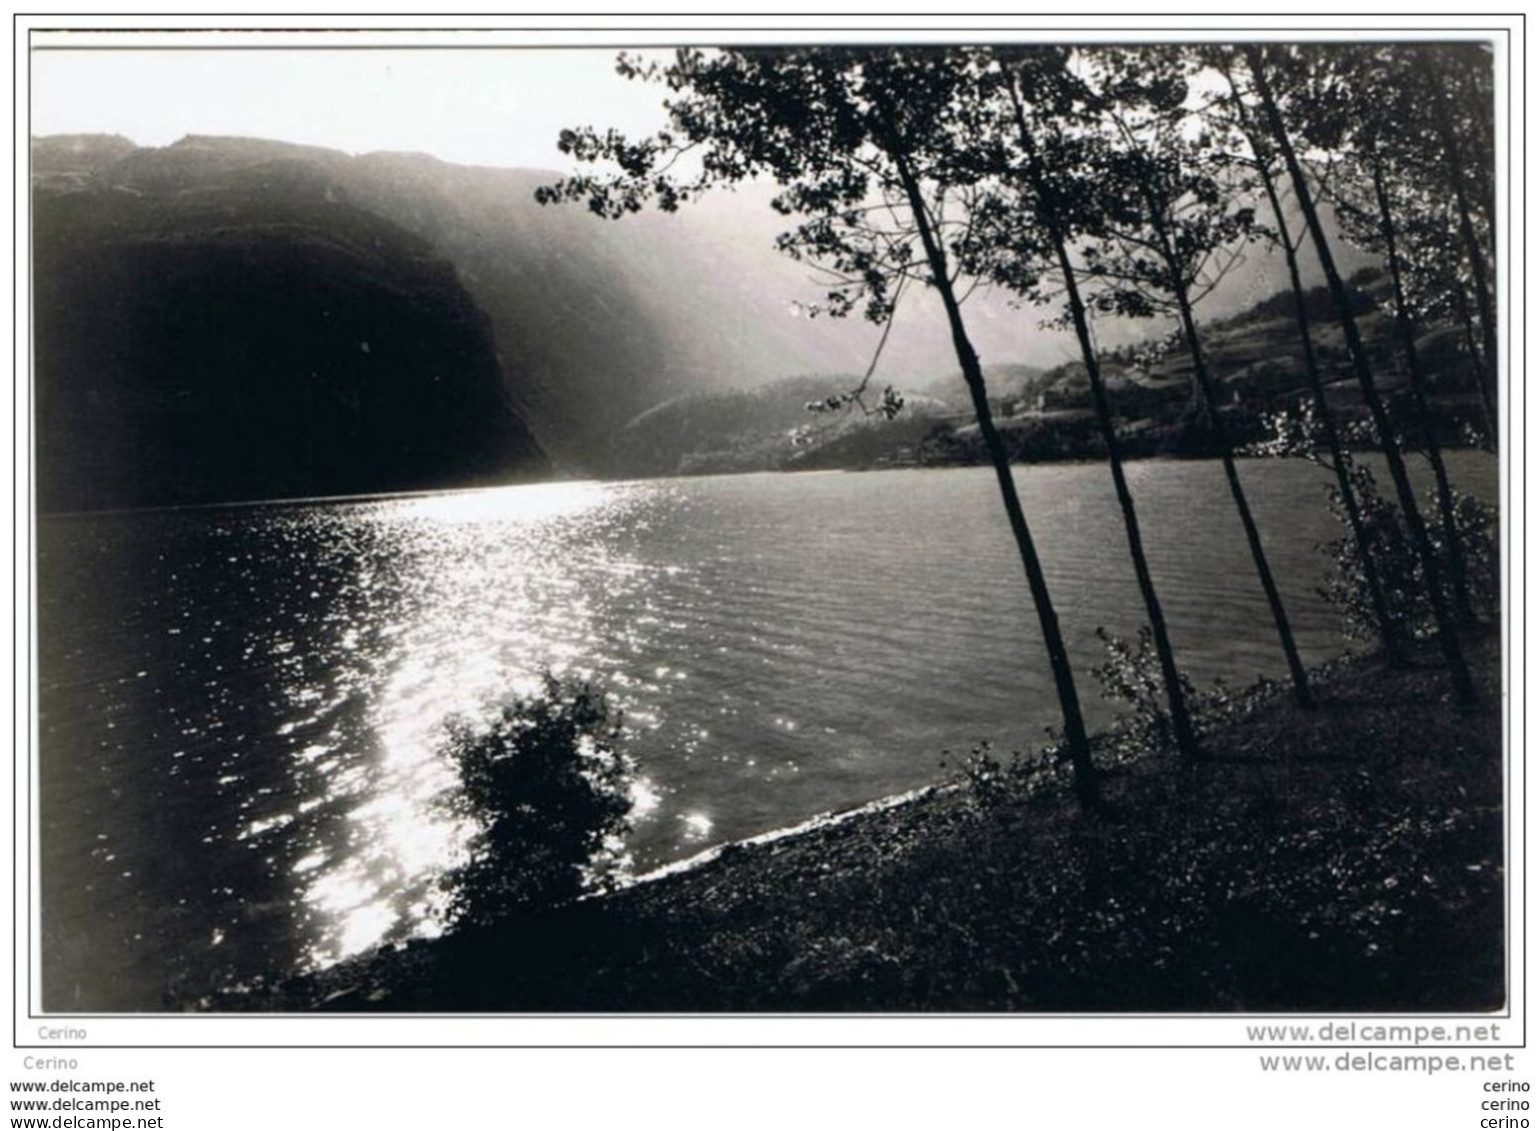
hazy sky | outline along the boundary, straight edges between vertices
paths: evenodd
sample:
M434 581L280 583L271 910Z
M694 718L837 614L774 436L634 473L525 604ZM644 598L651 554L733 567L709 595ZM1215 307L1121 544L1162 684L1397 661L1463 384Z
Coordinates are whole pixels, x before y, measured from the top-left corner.
M573 164L555 148L560 129L589 124L643 136L664 124L664 87L625 80L614 72L614 48L266 48L155 49L114 47L106 50L38 49L31 54L31 133L117 133L141 145L165 146L190 133L255 137L329 147L355 154L383 150L422 152L455 163L568 170ZM1070 336L1038 329L1039 316L1012 310L1003 295L980 293L968 308L981 347L991 359L1052 365L1072 355ZM944 320L930 295L914 294L895 332L883 368L912 373L944 372L953 363ZM805 268L790 268L772 250L774 234L785 224L766 207L746 209L728 200L690 210L724 215L712 229L718 239L748 240L764 248L764 281L778 278L802 298L818 298L822 290L808 287ZM877 330L854 319L836 339L853 352L826 361L828 368L862 368ZM1266 293L1276 280L1260 288L1237 287L1204 308L1211 317ZM1107 345L1142 336L1150 327L1116 322L1103 327Z
M190 133L254 136L325 146L355 153L383 150L420 151L457 163L547 168L567 165L554 143L561 128L579 124L610 125L641 134L662 123L662 89L624 80L615 73L613 49L157 50L34 50L31 61L32 133L119 133L142 145L166 145Z
M117 133L141 145L165 146L188 134L246 136L325 146L355 154L383 150L422 152L456 163L566 170L573 165L555 146L561 128L590 124L642 136L665 124L664 87L624 79L614 72L615 49L248 49L49 50L32 52L32 134ZM808 283L808 271L773 251L773 239L784 224L759 195L754 207L745 199L718 193L692 210L680 238L695 233L760 249L764 265L755 288L812 300L822 298L822 288ZM883 371L905 375L946 373L955 364L941 311L927 294L915 293L895 328ZM990 359L1004 361L1033 356L1053 364L1065 350L1034 330L1037 318L1008 313L1003 299L978 294L970 307ZM802 324L814 360L786 361L792 370L863 370L880 331L858 318L846 323Z

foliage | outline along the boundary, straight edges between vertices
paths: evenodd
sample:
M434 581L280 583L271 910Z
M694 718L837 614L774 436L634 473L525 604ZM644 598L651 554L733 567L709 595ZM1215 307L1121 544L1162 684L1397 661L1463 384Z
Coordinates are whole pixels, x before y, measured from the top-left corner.
M1319 462L1320 430L1313 401L1305 400L1296 409L1285 408L1276 412L1265 412L1260 415L1263 438L1243 448L1241 454L1258 458L1301 458Z
M459 774L460 786L443 800L448 810L474 823L465 861L445 875L449 920L456 925L485 924L516 912L565 905L585 893L610 889L622 878L628 865L619 840L629 828L633 766L616 748L621 726L604 698L587 683L563 681L546 672L540 694L506 704L484 728L460 717L448 721L446 752Z
M1412 549L1409 532L1398 509L1381 495L1371 471L1359 464L1351 465L1351 478L1390 617L1403 637L1429 638L1437 627L1420 560ZM1467 581L1474 611L1489 621L1498 616L1500 596L1498 518L1496 508L1461 492L1453 492L1454 526L1465 561ZM1342 611L1344 634L1353 639L1371 639L1378 635L1378 622L1372 605L1357 539L1349 531L1322 547L1331 559L1331 569L1319 593ZM1447 557L1444 528L1438 518L1438 503L1434 492L1422 512L1435 553ZM1330 490L1331 511L1345 525L1349 520L1338 488ZM1447 575L1443 579L1449 602L1453 597Z
M1132 718L1124 726L1124 734L1145 750L1162 748L1173 742L1174 737L1168 714L1164 708L1165 692L1152 632L1148 625L1141 625L1134 643L1110 632L1103 626L1098 626L1095 632L1105 648L1106 661L1090 671L1100 686L1103 698L1132 707ZM1185 673L1179 675L1183 698L1189 702L1195 698L1195 689Z
M983 741L974 745L956 766L953 778L962 788L973 810L982 817L993 814L1013 799L1018 799L1033 782L1066 760L1065 752L1056 746L1048 749L1039 757L1029 757L1018 751L1012 753L1007 761L995 755L992 742ZM940 764L946 769L951 753L947 751Z
M1082 251L1088 273L1097 283L1095 306L1130 317L1165 316L1183 319L1241 262L1243 246L1257 234L1253 194L1243 166L1230 159L1227 134L1215 131L1200 118L1201 105L1193 85L1199 74L1198 59L1178 48L1166 45L1138 49L1118 48L1085 50L1083 64L1106 139L1097 161L1101 192L1105 198L1105 238ZM1183 324L1181 333L1190 338L1194 327ZM1197 351L1197 343L1184 340L1185 349Z
M839 318L858 311L875 323L891 318L904 281L937 285L920 247L912 208L918 203L939 231L959 224L943 215L954 190L928 175L923 154L950 116L960 76L937 50L821 47L680 49L666 67L621 57L618 70L627 77L667 85L670 127L635 141L613 131L563 130L559 147L582 163L609 165L614 173L580 173L537 192L539 202L581 201L597 214L613 220L652 203L668 212L716 187L766 174L782 187L772 207L795 222L776 241L781 251L814 264L828 289L816 312ZM924 181L919 202L907 195L906 178Z
M991 742L983 741L973 746L957 767L955 776L974 805L982 812L990 811L1011 794L1008 781L1010 767L994 755ZM946 758L942 757L942 769L947 766Z
M1257 413L1256 427L1259 437L1244 447L1244 454L1264 458L1297 458L1306 459L1333 473L1336 466L1329 452L1324 422L1310 399L1301 399L1296 404L1284 406L1276 411ZM1353 417L1335 421L1349 473L1353 449L1374 449L1380 446L1378 431L1371 418ZM1402 401L1391 401L1387 406L1395 445L1404 448L1406 443L1402 430L1397 426L1404 411Z
M1427 638L1435 631L1435 622L1420 563L1399 510L1383 496L1372 471L1344 450L1342 454L1347 479L1358 503L1366 539L1376 567L1391 622L1401 637ZM1342 536L1320 546L1331 560L1330 572L1318 592L1342 611L1344 635L1353 640L1371 640L1381 635L1358 540L1351 530L1349 513L1338 483L1329 486L1330 511L1345 528ZM1454 525L1464 559L1474 612L1489 620L1498 615L1500 591L1497 509L1461 492L1451 491ZM1321 423L1307 400L1296 407L1262 415L1267 438L1248 447L1249 454L1263 457L1307 459L1334 472L1335 464L1323 448ZM1446 558L1449 552L1434 490L1422 514L1435 553ZM1342 428L1343 439L1349 444L1370 447L1377 441L1372 422L1359 421ZM1444 577L1444 587L1451 602L1451 579Z
M1169 720L1163 708L1161 674L1149 627L1142 625L1133 643L1099 626L1096 631L1105 648L1106 662L1091 671L1107 700L1128 705L1134 709L1106 734L1104 741L1113 757L1122 761L1168 750L1172 742ZM1192 711L1194 729L1199 739L1220 732L1254 715L1279 693L1278 682L1264 677L1238 689L1217 678L1209 689L1199 691L1184 671L1180 676L1184 696Z
M820 400L810 401L805 404L806 411L814 413L829 413L846 411L852 407L858 407L867 416L878 415L890 420L896 418L905 405L904 395L892 386L885 386L876 408L867 408L863 400L864 388L863 384L854 389L830 395Z

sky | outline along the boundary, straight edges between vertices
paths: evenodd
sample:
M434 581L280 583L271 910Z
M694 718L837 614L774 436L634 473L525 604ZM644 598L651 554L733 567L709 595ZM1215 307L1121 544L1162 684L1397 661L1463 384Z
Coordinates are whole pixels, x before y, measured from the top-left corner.
M583 124L614 126L631 133L646 133L662 124L661 91L622 78L615 71L613 49L224 50L45 50L32 53L32 134L118 133L141 145L162 146L193 133L260 137L323 146L355 154L383 150L423 152L455 163L565 169L571 165L555 147L560 129Z
M142 146L166 146L191 133L254 137L327 147L353 154L381 151L421 152L454 163L571 171L575 165L556 148L561 129L590 124L642 137L665 124L664 87L624 79L616 73L614 48L293 48L209 47L79 49L71 45L31 53L31 132L37 136L67 133L117 133ZM1011 310L1006 296L985 291L968 307L981 350L992 359L1054 365L1072 355L1070 336L1038 327L1039 317ZM884 366L905 374L943 372L953 364L942 312L927 294L915 294L894 335ZM770 247L781 219L764 208L738 213L726 230L732 238L754 240L766 250L766 277L781 276L809 295L800 269L793 280ZM1107 346L1144 336L1150 327L1113 322L1102 330ZM844 335L864 358L875 327L847 327ZM852 363L842 353L827 364L842 371Z
M385 150L420 152L454 163L570 171L576 166L555 145L561 129L590 124L641 137L666 124L664 88L619 77L613 48L366 49L36 49L32 54L32 134L116 133L144 146L165 146L191 133L255 137L328 147L355 154ZM760 283L809 300L821 299L824 287L809 284L807 270L773 251L773 238L785 223L765 205L767 190L753 200L720 193L690 210L697 231L762 248ZM980 346L993 360L1055 364L1068 356L1066 335L1038 331L1038 318L1011 311L1004 295L978 294L969 307ZM942 311L930 295L916 292L907 303L884 356L883 371L906 379L946 372L956 366ZM842 372L863 369L881 332L858 318L847 323L807 325L802 336L819 359L811 368Z

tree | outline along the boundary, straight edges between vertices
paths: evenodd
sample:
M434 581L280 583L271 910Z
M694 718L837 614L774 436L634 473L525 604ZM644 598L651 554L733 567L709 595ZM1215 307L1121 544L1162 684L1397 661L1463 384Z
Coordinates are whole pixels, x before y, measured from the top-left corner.
M1341 218L1354 227L1353 238L1384 253L1391 273L1399 276L1397 307L1405 306L1413 325L1426 316L1464 323L1488 426L1488 440L1495 443L1495 332L1486 267L1491 226L1491 174L1494 168L1489 51L1478 45L1385 44L1341 47L1320 54L1304 72L1309 80L1298 90L1300 136L1332 164L1330 197ZM1485 349L1477 348L1473 310L1480 310Z
M1454 203L1425 182L1420 184L1419 201L1414 210L1402 214L1400 226L1403 246L1407 249L1401 260L1405 298L1422 324L1450 324L1461 328L1469 379L1480 401L1484 447L1492 453L1499 451L1499 437L1496 381L1481 344L1472 302L1472 276L1464 258L1454 214Z
M1119 296L1119 307L1135 314L1173 313L1192 362L1200 417L1213 437L1290 673L1296 700L1304 706L1312 703L1308 679L1237 468L1195 317L1195 305L1216 287L1238 255L1235 245L1249 236L1255 215L1238 186L1224 183L1214 159L1215 140L1210 133L1190 133L1188 58L1177 48L1161 46L1141 49L1115 48L1090 53L1087 60L1099 88L1098 107L1110 133L1104 189L1121 203L1091 270Z
M511 702L482 727L462 717L449 720L447 751L460 776L459 788L448 795L446 808L473 824L465 861L447 873L442 882L450 894L448 916L457 925L484 925L518 912L543 910L571 902L586 892L612 888L628 863L617 846L630 827L632 763L616 750L620 729L601 693L584 683L565 683L546 672L540 694Z
M942 54L932 49L811 48L679 50L666 68L621 56L621 74L667 85L670 126L651 138L633 141L612 130L601 134L591 129L563 131L561 148L584 162L611 162L617 173L576 175L540 193L541 201L580 200L600 216L619 217L652 202L669 211L713 187L767 174L783 187L773 206L799 223L780 237L781 250L822 263L832 272L828 311L840 316L861 308L873 322L891 318L896 289L907 279L931 288L938 295L1034 602L1062 711L1065 752L1082 806L1099 807L1099 791L1072 667L1031 532L991 410L982 369L962 316L963 291L951 243L968 224L967 189L948 182L932 162L928 137L951 113L959 79Z
M1494 173L1495 161L1492 66L1489 48L1480 44L1447 44L1418 50L1416 61L1422 80L1418 98L1430 107L1441 150L1442 169L1456 205L1460 233L1468 259L1485 341L1485 365L1493 377L1499 370L1496 320L1488 282L1486 250L1477 231L1477 217L1483 213L1487 232L1494 236L1494 185L1488 175Z
M1421 562L1436 623L1438 639L1459 702L1472 705L1478 697L1449 612L1436 553L1417 508L1417 502L1394 433L1372 375L1348 297L1318 215L1311 192L1280 105L1272 90L1270 72L1276 64L1275 50L1247 44L1243 49L1263 118L1288 173L1340 319L1355 374L1374 423L1417 558Z
M1266 235L1282 250L1288 271L1294 313L1314 410L1313 415L1327 443L1330 455L1329 465L1337 481L1337 495L1346 514L1357 551L1381 643L1391 664L1401 662L1401 645L1396 623L1391 615L1358 496L1352 480L1351 458L1344 446L1328 401L1313 342L1296 246L1276 183L1275 151L1249 109L1238 82L1229 48L1209 51L1208 59L1223 74L1231 96L1214 102L1213 112L1226 116L1218 121L1233 128L1250 151L1249 163L1269 205L1275 228ZM1243 152L1238 143L1233 151Z
M1096 187L1098 141L1087 125L1091 111L1085 88L1071 71L1072 52L1060 47L1042 47L959 54L953 66L970 71L975 99L964 136L951 158L959 176L984 178L994 189L978 201L979 219L963 252L971 268L1037 305L1052 302L1051 281L1059 282L1087 374L1099 430L1105 446L1135 574L1158 660L1177 751L1190 761L1202 758L1161 604L1147 560L1135 503L1125 476L1111 403L1105 386L1070 248L1072 241L1101 230L1104 203Z
M1333 154L1337 165L1330 193L1338 216L1358 243L1382 252L1391 278L1391 303L1422 449L1433 470L1455 606L1465 622L1473 619L1464 559L1457 532L1452 493L1428 401L1426 380L1417 343L1418 327L1406 295L1403 239L1395 215L1415 193L1401 190L1414 182L1420 155L1416 130L1404 124L1414 120L1408 49L1394 46L1348 47L1332 52L1320 69L1325 74L1308 103L1303 136ZM1363 98L1362 91L1372 89L1372 98Z

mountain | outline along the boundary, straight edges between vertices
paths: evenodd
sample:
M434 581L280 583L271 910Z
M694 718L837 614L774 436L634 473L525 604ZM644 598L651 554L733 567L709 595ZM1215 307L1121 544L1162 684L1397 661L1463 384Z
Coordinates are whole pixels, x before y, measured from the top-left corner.
M711 195L671 215L652 211L606 223L576 205L540 207L533 191L559 178L556 172L453 165L422 154L344 152L251 138L190 136L164 148L140 148L119 136L34 138L32 168L39 225L38 294L68 305L39 311L40 363L47 354L49 422L66 447L135 467L133 481L159 484L136 493L111 486L112 476L79 471L98 486L62 482L60 499L216 497L231 490L381 489L401 483L478 481L521 470L532 443L568 474L628 474L670 461L637 457L635 417L675 399L753 389L791 374L863 372L883 331L862 319L808 316L824 289L813 267L775 252L774 236L789 222L767 206L775 186L750 183ZM305 454L210 439L211 455L237 464L209 471L207 483L174 487L187 473L156 470L160 425L145 430L146 413L166 422L203 400L238 397L196 356L168 392L156 350L139 352L156 332L158 307L178 309L193 299L161 293L176 278L191 287L195 240L210 240L208 263L237 274L244 255L269 241L270 297L233 295L260 280L239 280L220 310L260 300L307 325L296 304L322 296L278 282L312 252L366 291L373 273L357 255L360 238L397 248L395 278L409 260L422 278L402 287L379 275L371 299L403 314L372 319L404 330L412 295L438 295L439 313L479 340L465 374L439 363L433 332L382 357L374 339L370 365L426 364L481 406L467 451L401 453L402 439L355 445L341 466L299 472ZM969 332L991 375L991 392L1002 400L1035 398L1045 371L1075 355L1073 338L997 291L982 287L966 305ZM965 407L958 381L943 378L956 364L943 315L932 294L910 287L896 318L875 380ZM248 326L216 360L254 373L273 368L273 419L295 420L300 405L336 413L357 393L362 370L307 390L284 372L303 365L304 342ZM1204 305L1208 318L1233 315L1276 288L1276 257L1257 253L1241 264ZM175 270L137 295L124 241L180 256ZM1150 332L1144 324L1112 320L1097 329L1107 349L1134 343ZM503 455L477 449L493 424L511 429ZM78 235L104 257L100 268L71 250ZM340 339L323 347L330 365L353 359ZM485 374L496 367L503 407L491 407ZM137 425L115 430L107 421L131 405ZM71 259L72 282L53 278L59 256ZM166 435L186 446L199 430L184 427ZM129 306L139 312L143 333L124 322ZM73 318L85 318L82 335L65 330Z
M788 222L768 205L776 187L752 182L711 195L673 215L648 210L619 222L602 221L578 205L539 206L534 189L560 179L556 171L459 166L423 154L375 153L360 155L263 139L190 136L164 148L138 148L121 138L34 138L33 174L42 191L108 191L196 194L272 163L307 169L329 188L331 202L364 211L419 238L456 269L457 279L489 319L510 403L560 468L575 473L612 473L610 445L629 419L674 395L753 387L794 373L863 372L882 332L862 319L807 316L826 288L814 268L776 252L773 240ZM1065 355L1065 335L1042 329L1035 312L1013 309L1007 296L986 290L975 293L967 308L976 346L986 363L1051 365ZM933 296L912 288L899 312L882 360L882 378L901 385L949 371L956 365L943 313Z
M38 502L47 511L291 497L486 483L549 472L548 459L508 401L491 326L447 261L425 240L348 201L314 158L302 151L262 148L240 162L191 144L164 151L125 149L121 138L57 138L33 144L33 260Z
M510 396L559 464L578 473L634 474L633 448L622 430L634 416L675 397L753 389L795 374L864 371L881 330L860 318L809 317L801 303L816 303L826 290L813 269L774 250L775 237L788 222L769 206L774 186L752 184L711 195L674 214L646 211L617 222L602 221L577 204L538 206L534 191L559 179L557 172L459 166L419 154L379 153L332 161L330 169L353 201L426 238L454 262L466 287L490 315L510 378ZM932 297L916 292L901 311L884 355L883 380L900 383L956 364L942 311ZM1042 349L1035 318L1012 309L1001 295L981 294L971 307L979 323L979 347L989 359L1029 357Z

